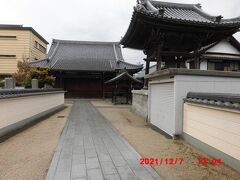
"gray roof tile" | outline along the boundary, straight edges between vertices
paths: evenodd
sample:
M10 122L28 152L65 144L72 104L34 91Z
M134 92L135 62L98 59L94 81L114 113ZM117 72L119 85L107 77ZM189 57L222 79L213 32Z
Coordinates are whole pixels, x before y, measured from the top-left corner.
M137 83L141 83L139 84L143 83L143 82L137 79L136 79L130 75L126 72L122 72L122 73L111 79L105 82L107 85L107 83L111 83L115 82L119 80L125 79L126 80L127 79L131 81Z
M42 66L40 67L48 66L48 60L46 59L41 59L43 60L38 60L30 62L30 64L34 65L35 66Z
M53 70L61 70L84 71L113 71L117 69L142 70L143 65L136 65L125 62L122 55L120 44L117 42L98 42L80 41L76 41L58 40L54 39L46 60L37 61L30 63L36 66L41 66L46 64Z
M240 94L234 94L216 93L203 93L193 92L189 92L184 100L186 102L194 103L199 104L207 105L212 106L223 108L231 109L240 110Z
M173 3L157 1L149 1L153 6L156 9L160 9L164 11L163 15L159 14L157 11L153 11L147 4L148 3L141 3L136 6L135 11L136 11L143 14L157 18L175 21L188 23L199 24L213 24L218 26L219 25L240 25L240 17L229 19L223 19L219 22L216 21L216 19L221 16L212 16L203 11L200 4L187 4ZM149 0L144 0L145 2Z

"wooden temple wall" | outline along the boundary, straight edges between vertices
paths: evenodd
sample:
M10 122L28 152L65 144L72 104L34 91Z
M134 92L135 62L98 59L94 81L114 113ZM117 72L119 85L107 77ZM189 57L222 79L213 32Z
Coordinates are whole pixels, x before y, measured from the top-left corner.
M65 90L66 91L65 96L67 98L112 98L113 92L116 86L115 83L113 83L105 84L106 81L115 77L117 75L114 73L108 73L104 75L102 73L96 74L90 74L84 73L80 75L67 75L65 74L61 76L60 74L55 74L56 78L55 88L61 88ZM130 86L129 85L129 84L120 83L119 85L118 83L118 90L121 91L125 91L126 87Z

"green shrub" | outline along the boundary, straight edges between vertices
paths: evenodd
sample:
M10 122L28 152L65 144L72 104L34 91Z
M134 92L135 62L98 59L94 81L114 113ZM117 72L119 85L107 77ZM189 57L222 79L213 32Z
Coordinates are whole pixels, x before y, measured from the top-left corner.
M0 80L0 88L3 88L4 86L4 80Z
M29 79L31 82L31 79L38 79L39 83L39 87L44 87L44 84L48 84L52 86L53 86L56 78L54 76L50 75L50 73L49 68L45 67L33 67L30 72Z
M18 62L18 70L17 72L13 74L13 78L16 80L17 84L18 85L27 87L31 87L31 80L33 79L37 79L39 83L39 87L42 88L46 84L53 86L56 78L50 74L50 71L48 67L32 67L27 60L22 61Z

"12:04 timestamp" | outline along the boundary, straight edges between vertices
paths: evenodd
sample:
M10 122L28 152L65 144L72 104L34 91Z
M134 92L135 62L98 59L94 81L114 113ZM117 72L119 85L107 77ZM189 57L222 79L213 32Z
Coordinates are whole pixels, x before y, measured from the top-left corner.
M183 162L183 158L140 158L139 160L141 165L149 165L147 164L152 165L173 165L180 164L180 166Z

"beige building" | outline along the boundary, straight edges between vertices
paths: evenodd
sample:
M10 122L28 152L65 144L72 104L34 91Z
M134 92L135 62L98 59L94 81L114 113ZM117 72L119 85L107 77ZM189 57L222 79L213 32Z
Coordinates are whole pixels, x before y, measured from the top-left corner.
M47 46L49 43L39 34L31 27L24 27L21 25L1 25L0 23L0 76L4 77L13 73L16 72L17 68L17 62L27 58L28 61L32 61L40 59L45 58L47 51Z

